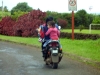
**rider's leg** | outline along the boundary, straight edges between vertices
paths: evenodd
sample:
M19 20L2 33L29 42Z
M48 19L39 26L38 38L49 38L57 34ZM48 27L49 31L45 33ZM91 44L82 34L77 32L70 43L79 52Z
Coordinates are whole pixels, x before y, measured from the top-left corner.
M47 56L47 52L46 47L49 41L50 40L48 40L44 42L43 45L43 51L42 49L44 60L46 60Z
M48 39L43 45L44 49L46 47L49 41Z
M44 45L45 42L42 42L42 45L41 45L43 57L45 56L44 49L43 45Z

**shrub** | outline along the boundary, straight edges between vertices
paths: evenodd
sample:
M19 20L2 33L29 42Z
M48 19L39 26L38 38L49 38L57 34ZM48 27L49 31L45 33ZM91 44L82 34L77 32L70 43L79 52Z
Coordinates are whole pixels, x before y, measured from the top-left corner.
M58 19L58 26L59 24L62 28L66 28L67 26L67 21L62 19Z
M11 17L5 17L1 20L3 21L0 21L0 34L2 34L12 36L25 36L23 37L36 36L37 35L36 30L36 28L40 25L44 23L44 19L46 15L46 13L39 10L34 10L30 12L23 15L19 17L18 17L17 21L12 19Z
M74 38L77 39L90 39L95 40L100 38L100 35L96 34L86 34L78 33L74 33ZM61 32L61 33L60 37L65 38L71 39L72 38L72 34L71 33Z
M79 25L80 32L84 29L84 25Z
M11 17L12 19L16 20L21 16L29 12L25 12L19 11L18 12L14 12L13 16L12 14Z
M12 27L14 26L15 22L14 19L13 21L11 17L5 17L1 19L3 20L0 21L0 34L7 35L13 35L13 32Z

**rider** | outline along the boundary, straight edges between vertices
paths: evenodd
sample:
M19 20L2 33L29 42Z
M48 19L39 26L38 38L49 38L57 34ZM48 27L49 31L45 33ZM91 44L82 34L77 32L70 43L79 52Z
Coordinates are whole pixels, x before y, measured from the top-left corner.
M53 17L49 16L51 17L47 17L46 20L46 24L44 25L40 25L39 29L38 30L39 33L42 29L43 32L39 34L43 37L41 38L43 39L42 44L41 46L42 48L43 57L45 57L46 56L44 52L44 46L43 48L44 43L48 40L50 40L50 35L45 35L46 32L48 31L48 27L47 24L49 21L53 21ZM59 31L59 28L57 24L55 24L56 27ZM41 35L41 34L42 34L43 35ZM44 33L44 34L43 34L43 33Z

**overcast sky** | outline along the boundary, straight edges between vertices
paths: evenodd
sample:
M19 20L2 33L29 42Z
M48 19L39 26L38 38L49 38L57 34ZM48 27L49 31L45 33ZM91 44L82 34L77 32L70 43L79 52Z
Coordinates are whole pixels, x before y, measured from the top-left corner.
M27 2L29 6L33 8L34 9L38 9L38 8L43 11L48 11L46 10L53 11L62 13L65 12L63 13L69 12L68 7L68 0L4 0L0 0L1 4L0 2L0 6L2 6L2 1L3 1L3 5L6 6L8 6L6 7L10 10L20 2ZM100 15L100 0L77 0L77 10L85 9L88 13L99 13ZM93 9L89 10L90 6L92 8Z

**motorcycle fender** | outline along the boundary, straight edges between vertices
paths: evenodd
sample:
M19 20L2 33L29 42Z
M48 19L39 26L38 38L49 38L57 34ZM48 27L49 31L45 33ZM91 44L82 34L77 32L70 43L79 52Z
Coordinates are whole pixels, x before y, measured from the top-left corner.
M52 57L52 62L56 63L57 62L59 61L59 56L57 55L58 56L53 56L52 54L51 59Z

